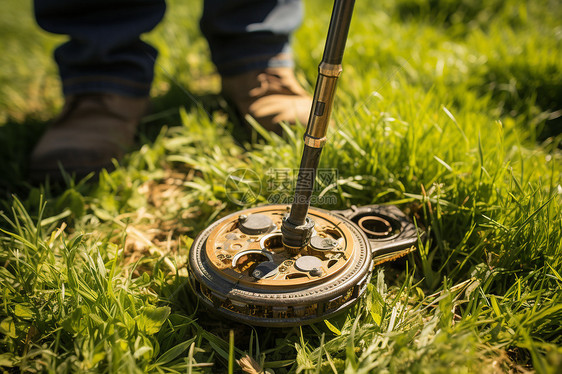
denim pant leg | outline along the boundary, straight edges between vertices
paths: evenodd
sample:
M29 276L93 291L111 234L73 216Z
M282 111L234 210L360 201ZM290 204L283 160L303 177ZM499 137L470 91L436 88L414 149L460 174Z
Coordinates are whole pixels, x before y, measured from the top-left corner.
M112 92L132 96L148 96L152 80L154 64L157 53L155 49L139 39L140 35L154 28L162 18L166 8L164 0L34 0L34 6L37 23L45 30L53 33L69 35L71 39L56 49L55 58L58 65L65 95L98 92Z
M303 8L300 0L205 0L203 13L200 23L201 29L209 44L212 58L220 74L224 76L236 74L256 69L279 66L292 66L293 62L290 52L289 38L301 23L303 15Z

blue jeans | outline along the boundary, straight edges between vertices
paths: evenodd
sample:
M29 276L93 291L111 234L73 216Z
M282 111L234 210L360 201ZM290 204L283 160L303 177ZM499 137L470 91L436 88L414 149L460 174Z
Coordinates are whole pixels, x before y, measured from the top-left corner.
M65 95L99 92L110 92L133 96L147 96L150 90L157 51L151 46L141 40L140 35L153 29L163 18L166 7L165 0L35 0L34 5L36 20L40 27L49 32L68 35L70 40L57 48L54 55L58 66ZM201 29L209 44L212 59L221 75L225 76L237 74L252 70L275 66L292 66L292 60L289 54L273 59L277 55L290 52L289 36L301 23L303 11L300 0L204 0L204 8L200 23Z

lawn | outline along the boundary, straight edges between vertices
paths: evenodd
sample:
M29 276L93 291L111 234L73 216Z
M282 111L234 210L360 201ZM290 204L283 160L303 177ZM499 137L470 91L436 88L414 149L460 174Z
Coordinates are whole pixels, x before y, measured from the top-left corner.
M230 199L226 176L240 169L250 169L260 175L263 189L251 206L263 205L286 190L266 180L274 171L298 168L304 129L287 129L284 138L262 132L260 128L245 132L219 93L220 83L197 25L201 2L169 1L166 20L145 38L160 50L153 90L154 108L141 124L137 147L109 173L81 181L68 178L66 186L32 185L27 181L27 157L45 124L63 105L51 50L65 38L44 33L34 23L29 2L5 0L0 22L0 213L0 368L5 372L242 372L238 359L251 360L269 372L337 373L341 372L468 373L524 372L559 373L562 366L562 58L562 2L551 0L407 0L357 1L332 116L333 120L320 167L336 171L336 183L321 183L317 194L334 197L320 206L329 210L367 204L396 204L428 232L427 239L410 258L376 267L365 298L344 315L315 325L282 329L253 328L217 318L200 308L187 283L187 254L194 237L214 220L241 208ZM312 93L332 7L322 0L306 0L307 18L293 40L298 79Z

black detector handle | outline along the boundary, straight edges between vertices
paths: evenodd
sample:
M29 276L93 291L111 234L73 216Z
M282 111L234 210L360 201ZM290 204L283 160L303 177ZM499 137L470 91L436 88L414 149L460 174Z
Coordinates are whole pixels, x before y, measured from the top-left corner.
M326 135L329 122L338 78L342 71L342 60L353 11L355 0L335 0L331 18L323 57L318 69L318 76L311 110L304 139L304 147L296 185L294 197L289 215L283 221L282 229L284 245L289 248L293 248L295 252L307 245L315 223L307 221L307 216L321 153L326 140Z

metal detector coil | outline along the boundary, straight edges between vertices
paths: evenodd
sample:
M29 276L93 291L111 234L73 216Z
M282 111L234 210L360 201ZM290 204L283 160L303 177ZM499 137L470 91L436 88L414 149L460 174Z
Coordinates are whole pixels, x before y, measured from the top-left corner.
M417 241L425 235L397 207L374 205L341 211L329 211L313 208L309 212L309 218L314 221L315 227L309 245L296 255L283 246L280 228L290 206L284 205L271 205L236 212L219 220L205 230L197 237L192 245L189 258L191 287L207 308L230 319L252 325L278 327L308 324L334 316L356 303L364 293L375 265L402 257L415 250ZM258 229L249 233L246 224L250 220L263 223Z
M194 241L189 257L192 287L206 306L229 318L253 325L282 327L312 323L329 317L340 312L355 303L364 292L370 277L372 266L372 253L366 236L356 225L346 218L315 208L310 209L309 216L316 224L310 245L297 254L290 253L283 245L280 230L283 218L287 213L287 205L273 205L244 210L230 215L221 219L202 232ZM248 219L273 223L265 232L247 234L243 223Z

